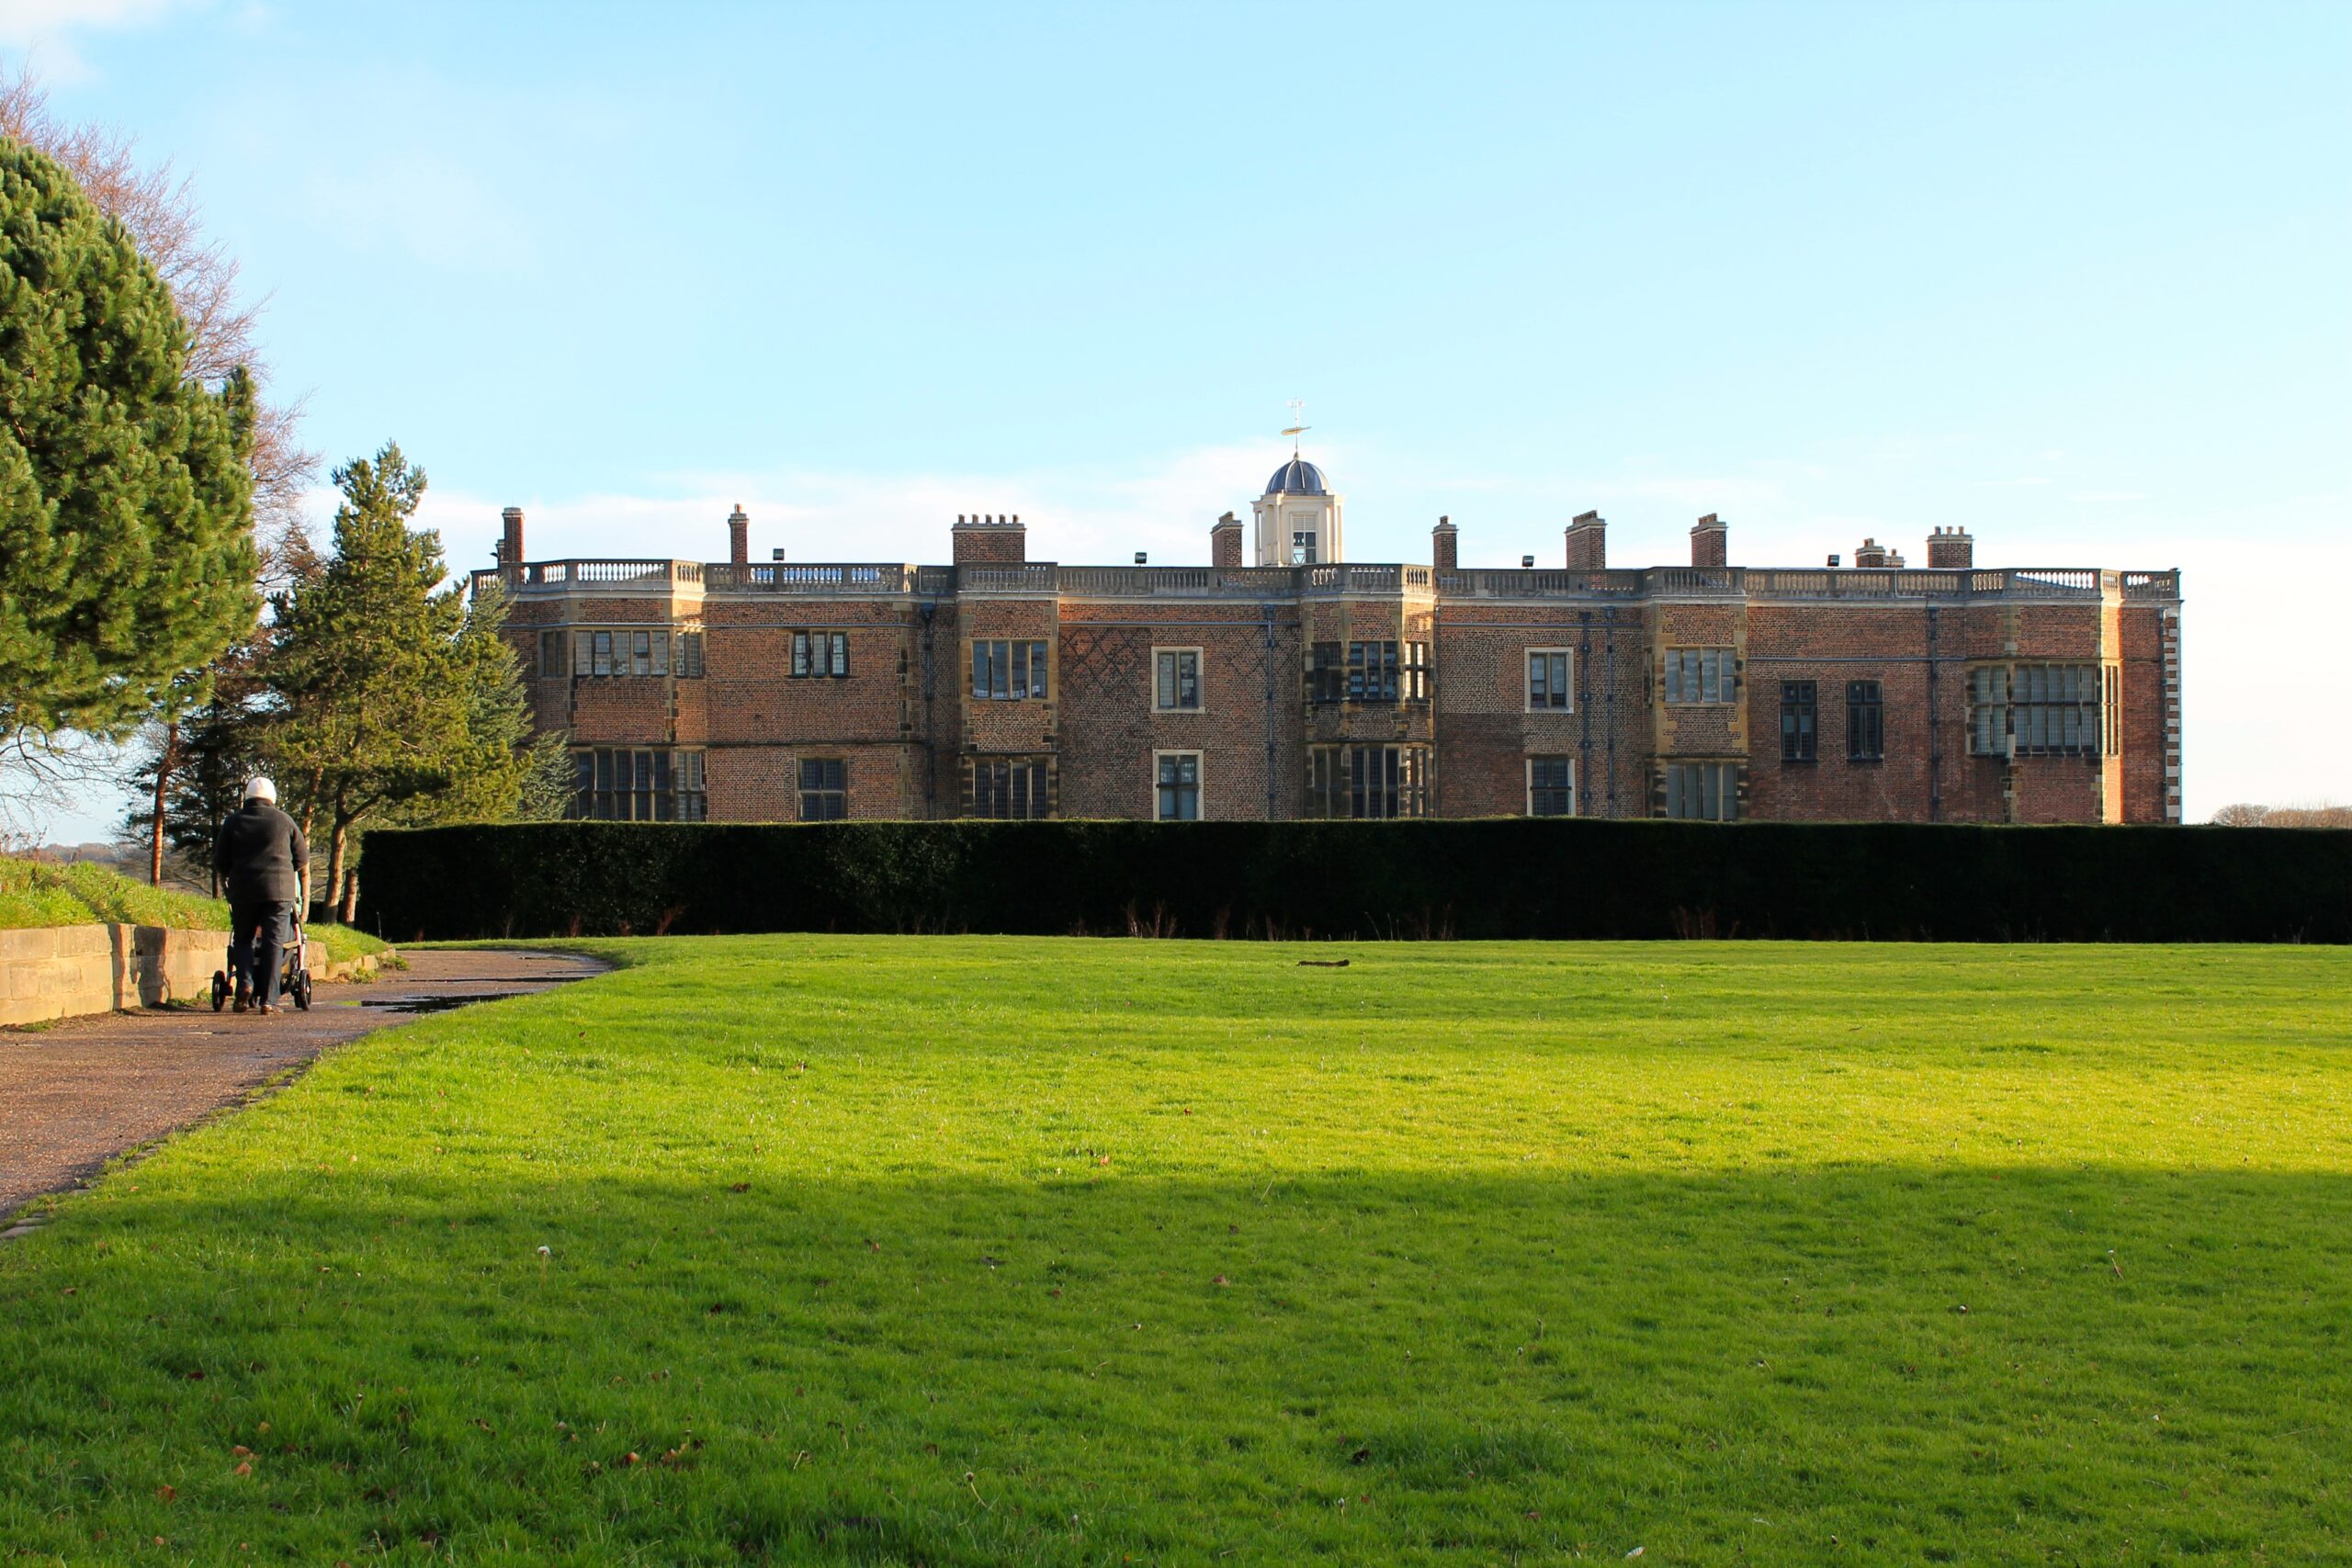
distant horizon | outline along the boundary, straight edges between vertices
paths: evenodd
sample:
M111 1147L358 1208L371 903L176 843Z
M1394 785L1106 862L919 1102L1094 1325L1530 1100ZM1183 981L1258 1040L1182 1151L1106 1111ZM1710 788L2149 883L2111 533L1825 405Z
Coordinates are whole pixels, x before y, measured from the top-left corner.
M956 512L1022 513L1038 556L1077 564L1204 561L1209 523L1255 496L1303 398L1306 452L1349 498L1348 554L1361 562L1427 560L1430 525L1451 514L1466 566L1551 565L1571 516L1599 510L1621 565L1679 565L1698 515L1726 520L1734 564L1809 569L1871 536L1920 565L1932 527L1964 525L1984 565L2183 571L2186 818L2231 805L2352 798L2352 727L2315 723L2291 673L2340 665L2334 585L2352 580L2352 6L2079 4L2013 8L1822 5L1154 7L723 7L669 14L365 3L320 11L179 0L0 8L0 47L42 72L60 116L118 127L193 181L208 231L240 263L278 388L308 399L303 437L331 466L395 439L435 479L422 513L458 573L488 564L503 504L524 506L533 556L722 558L729 505L751 512L754 558L935 560ZM86 839L127 803L118 796L56 818L51 836Z

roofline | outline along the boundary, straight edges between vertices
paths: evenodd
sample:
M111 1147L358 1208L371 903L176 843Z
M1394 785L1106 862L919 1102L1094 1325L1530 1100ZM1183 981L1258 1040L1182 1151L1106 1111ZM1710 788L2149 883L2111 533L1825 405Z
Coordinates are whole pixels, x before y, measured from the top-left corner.
M2094 604L2106 602L2178 604L2180 571L2077 568L1791 568L1666 566L1592 570L1532 568L1468 568L1444 572L1419 563L1352 562L1295 567L1068 566L1050 561L955 566L900 563L728 563L646 558L560 558L471 572L469 584L504 578L517 597L740 594L805 599L971 596L1104 600L1271 600L1286 598L1424 596L1439 601L1634 603L1682 601L1863 602L1952 604L1994 599Z

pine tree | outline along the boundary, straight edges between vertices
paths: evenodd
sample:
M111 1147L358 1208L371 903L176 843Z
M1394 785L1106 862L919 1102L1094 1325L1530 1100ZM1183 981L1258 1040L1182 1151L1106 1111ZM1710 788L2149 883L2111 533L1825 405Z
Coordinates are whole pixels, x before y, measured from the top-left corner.
M120 737L157 708L169 691L252 628L257 604L249 452L254 416L251 379L232 370L215 391L184 375L190 335L168 291L119 224L102 219L58 164L17 142L0 139L0 746L19 750L62 730Z
M461 587L439 587L446 574L436 535L409 526L425 491L426 478L390 443L372 459L356 459L333 472L344 498L334 517L333 554L315 578L273 598L277 639L266 672L282 710L273 723L269 749L279 763L280 782L309 833L325 828L329 860L320 902L342 903L353 829L386 808L452 788L473 761L469 723L474 695L458 651L466 625Z
M535 739L529 690L522 663L501 629L510 603L503 584L487 579L467 606L463 626L451 650L454 680L466 704L463 754L454 761L452 783L446 790L415 798L401 813L403 821L420 825L464 821L503 821L525 816L526 791L542 784L550 750L561 761L562 739L555 735Z

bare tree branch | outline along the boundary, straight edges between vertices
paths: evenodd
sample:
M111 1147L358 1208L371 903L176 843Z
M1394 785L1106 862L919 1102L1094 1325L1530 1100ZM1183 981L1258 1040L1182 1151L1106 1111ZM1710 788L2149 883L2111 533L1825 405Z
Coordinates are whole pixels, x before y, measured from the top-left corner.
M113 793L122 773L119 747L74 733L51 733L21 729L0 734L0 850L17 851L40 843L45 823L54 814L87 803L94 795Z

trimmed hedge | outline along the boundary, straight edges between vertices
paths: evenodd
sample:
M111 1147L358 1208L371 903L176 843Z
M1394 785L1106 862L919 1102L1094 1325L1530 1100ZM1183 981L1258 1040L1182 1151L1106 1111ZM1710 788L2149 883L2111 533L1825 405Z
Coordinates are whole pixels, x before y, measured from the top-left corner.
M2352 832L2267 829L1941 826L1491 819L1382 823L888 822L800 825L555 823L373 831L367 840L361 924L393 941L779 931L1136 934L1188 937L1612 939L1718 937L1984 941L2352 942Z

